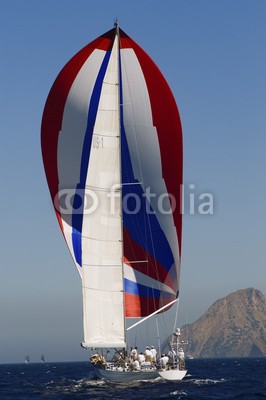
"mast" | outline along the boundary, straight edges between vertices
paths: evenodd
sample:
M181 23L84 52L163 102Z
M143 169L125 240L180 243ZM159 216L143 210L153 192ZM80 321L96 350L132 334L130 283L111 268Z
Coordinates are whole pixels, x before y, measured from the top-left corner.
M118 37L119 40L119 25L118 20L116 17L114 21L114 26L116 30L116 34Z
M125 303L125 299L124 292L125 294L124 281L124 269L123 265L124 259L124 251L123 228L123 194L122 187L123 189L122 172L122 158L121 135L121 106L122 108L121 99L121 87L120 76L121 72L120 63L120 42L119 25L117 17L114 22L114 25L116 32L118 46L117 44L117 64L118 66L117 71L118 77L117 75L118 89L118 108L119 130L119 152L120 150L119 159L120 181L120 210L121 216L120 220L121 224L121 268L123 292L123 299L124 321L124 328L125 342L127 342L126 337L126 321L125 314L126 316Z

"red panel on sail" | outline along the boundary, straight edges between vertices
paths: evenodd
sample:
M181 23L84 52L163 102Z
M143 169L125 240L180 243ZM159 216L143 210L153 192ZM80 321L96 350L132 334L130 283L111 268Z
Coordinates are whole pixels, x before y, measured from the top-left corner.
M58 139L61 128L64 109L67 97L74 80L85 62L95 49L107 50L111 47L114 37L114 28L99 37L87 45L82 49L73 57L69 61L63 68L57 77L51 89L46 102L42 118L41 137L41 141L43 161L48 185L50 190L52 201L57 201L56 198L58 191L58 166L57 153ZM58 207L56 207L56 213L62 232L63 232L60 213L58 211Z

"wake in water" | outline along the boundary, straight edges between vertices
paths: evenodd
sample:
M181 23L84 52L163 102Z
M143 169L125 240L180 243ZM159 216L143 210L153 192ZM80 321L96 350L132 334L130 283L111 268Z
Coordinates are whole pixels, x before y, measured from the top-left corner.
M187 380L187 382L190 382L196 385L206 385L222 383L226 381L226 380L222 378L218 380L208 379L208 378L206 379L195 379Z

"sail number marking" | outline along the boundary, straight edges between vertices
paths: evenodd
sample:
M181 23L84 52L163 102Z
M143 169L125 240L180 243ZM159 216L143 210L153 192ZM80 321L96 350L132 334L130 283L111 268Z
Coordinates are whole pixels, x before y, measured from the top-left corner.
M94 135L93 138L93 148L97 149L104 148L104 141L102 136Z

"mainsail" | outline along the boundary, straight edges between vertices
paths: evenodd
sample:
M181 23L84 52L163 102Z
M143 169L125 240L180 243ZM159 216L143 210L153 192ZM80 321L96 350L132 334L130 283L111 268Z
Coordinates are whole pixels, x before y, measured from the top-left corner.
M84 347L126 347L125 317L145 317L170 304L178 297L180 265L182 220L181 209L182 161L182 132L178 110L172 93L164 77L151 59L124 31L115 27L86 46L73 57L60 72L51 89L44 110L42 124L42 155L48 183L57 218L69 249L82 280L84 340Z

